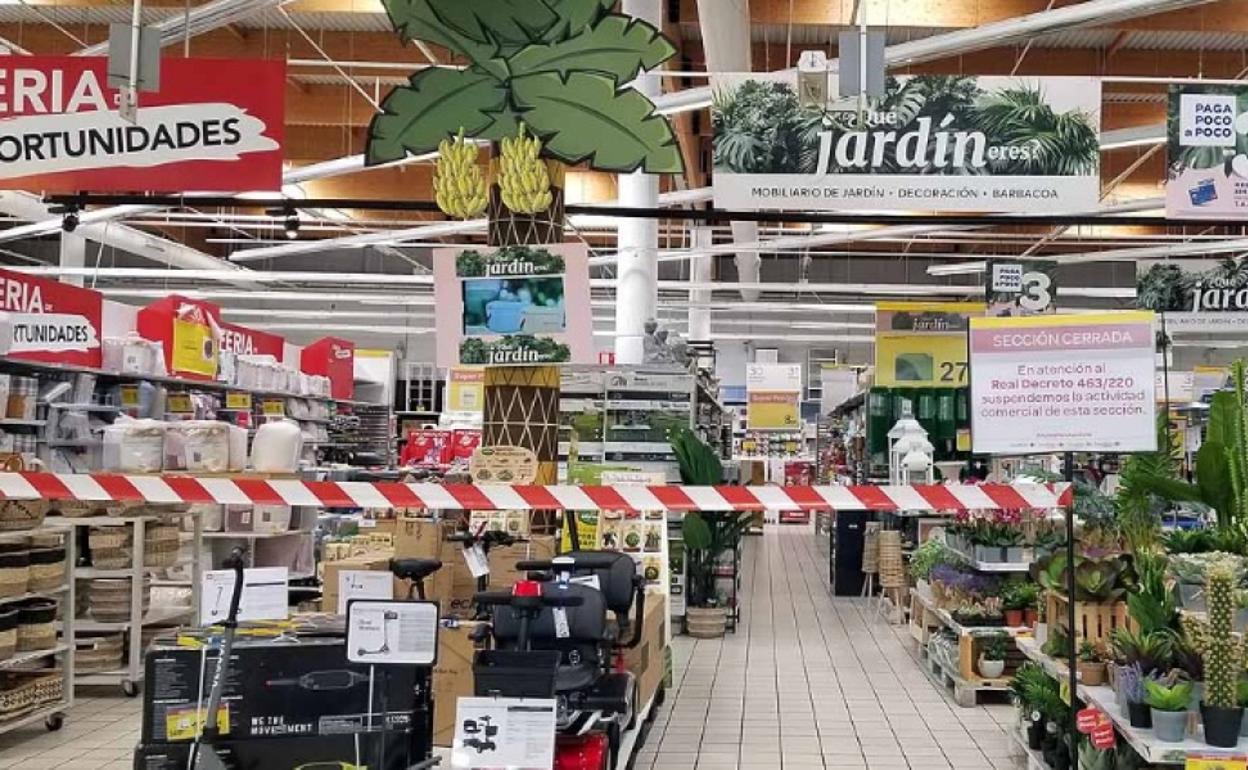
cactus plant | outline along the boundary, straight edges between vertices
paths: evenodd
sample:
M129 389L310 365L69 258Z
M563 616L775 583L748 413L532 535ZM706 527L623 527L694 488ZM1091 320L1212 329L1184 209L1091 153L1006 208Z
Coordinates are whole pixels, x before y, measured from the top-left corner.
M1236 690L1239 670L1239 657L1236 643L1232 636L1232 627L1235 610L1234 581L1232 573L1226 569L1214 569L1209 575L1207 587L1208 615L1208 629L1203 649L1206 686L1206 703L1213 707L1231 709L1238 706Z

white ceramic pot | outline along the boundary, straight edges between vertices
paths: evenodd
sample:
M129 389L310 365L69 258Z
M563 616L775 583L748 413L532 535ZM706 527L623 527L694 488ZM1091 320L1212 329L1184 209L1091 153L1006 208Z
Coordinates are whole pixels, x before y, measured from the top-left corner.
M978 669L981 676L987 679L993 679L1000 678L1004 672L1005 664L1005 660L987 660L981 655L978 661Z

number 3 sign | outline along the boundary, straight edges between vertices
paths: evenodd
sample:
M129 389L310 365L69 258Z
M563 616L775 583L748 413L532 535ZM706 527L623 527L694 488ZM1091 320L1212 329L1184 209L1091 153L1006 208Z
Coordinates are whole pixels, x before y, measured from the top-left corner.
M1057 288L1054 273L1057 264L1052 261L1030 260L1025 262L990 262L987 267L986 282L987 316L1019 316L1055 313Z

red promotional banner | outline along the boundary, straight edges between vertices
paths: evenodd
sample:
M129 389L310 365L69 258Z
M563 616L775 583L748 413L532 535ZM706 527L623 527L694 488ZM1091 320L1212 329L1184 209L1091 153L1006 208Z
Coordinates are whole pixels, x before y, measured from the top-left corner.
M31 360L62 363L99 368L102 362L101 337L102 294L69 284L16 272L0 269L0 311L4 311L7 323L0 344L8 356Z
M140 93L136 124L122 120L117 109L119 92L108 85L106 57L0 56L0 187L55 192L101 191L226 192L280 190L284 120L285 62L278 60L161 59L160 90Z
M302 350L300 365L303 373L326 376L330 381L332 398L348 400L354 397L354 343L338 338L326 337L311 343Z
M232 352L239 355L269 355L274 357L280 364L283 360L284 350L284 339L280 336L239 325L220 321L220 347L223 352Z

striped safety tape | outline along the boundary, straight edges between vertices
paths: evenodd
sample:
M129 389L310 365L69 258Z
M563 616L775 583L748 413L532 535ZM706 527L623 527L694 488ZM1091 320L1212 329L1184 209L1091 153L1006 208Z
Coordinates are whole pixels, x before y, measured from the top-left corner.
M1026 484L783 487L775 486L565 486L445 485L423 483L306 481L252 477L200 477L185 475L59 474L36 472L0 473L0 496L7 499L31 499L165 503L274 504L364 508L421 508L445 510L496 510L523 509L712 511L803 510L908 510L940 512L987 509L1053 509L1070 503L1069 486Z

